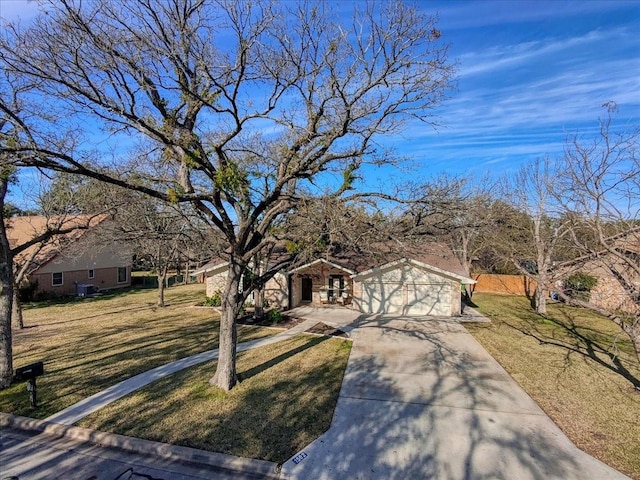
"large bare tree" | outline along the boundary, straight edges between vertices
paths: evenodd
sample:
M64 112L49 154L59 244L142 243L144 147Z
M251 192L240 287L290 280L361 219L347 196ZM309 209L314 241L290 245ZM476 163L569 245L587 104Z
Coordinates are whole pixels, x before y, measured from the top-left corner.
M615 103L606 103L606 117L600 120L598 134L592 139L576 136L567 141L560 177L561 181L557 194L571 217L570 239L572 247L576 249L578 256L560 267L569 272L590 266L603 273L620 287L615 290L628 300L627 308L620 310L614 301L608 306L565 296L565 300L596 311L606 316L617 325L629 336L637 356L640 361L640 128L614 126L616 107Z
M504 199L516 208L507 229L503 229L499 238L495 239L495 247L503 257L508 259L520 273L536 281L537 286L534 293L533 306L538 314L546 314L546 305L549 291L557 280L554 267L563 244L570 231L570 222L556 196L559 186L559 170L556 163L547 158L523 166L511 176L506 178L503 187ZM519 214L524 212L524 217Z
M482 250L487 248L495 234L495 227L503 213L494 191L497 183L487 176L477 179L464 176L452 176L445 173L427 182L409 188L414 191L409 202L409 208L403 215L403 224L410 234L421 236L430 236L449 245L469 276L472 262Z
M248 291L241 292L240 281L252 258L274 244L270 230L275 220L293 212L301 191L308 195L333 184L334 193L345 190L341 181L366 163L392 162L395 158L380 145L379 137L398 131L407 120L434 124L434 111L448 91L453 69L435 19L397 1L357 3L348 18L336 3L203 0L147 0L83 2L72 0L52 0L28 29L8 26L0 43L0 63L16 84L29 89L22 99L30 108L16 114L4 100L0 107L21 130L21 142L1 147L9 154L19 157L23 164L76 173L107 181L179 204L190 203L206 217L210 227L222 233L228 245L229 274L224 294L218 367L212 382L227 390L235 385L236 317ZM104 160L110 157L133 158L127 168L144 181L120 180Z

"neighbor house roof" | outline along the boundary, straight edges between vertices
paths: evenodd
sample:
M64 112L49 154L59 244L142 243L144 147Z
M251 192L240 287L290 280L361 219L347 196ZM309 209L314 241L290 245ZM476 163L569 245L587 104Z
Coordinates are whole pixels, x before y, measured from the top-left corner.
M198 269L190 273L193 275L197 275L214 271L222 268L223 267L227 266L229 262L218 258L207 263Z
M36 216L18 216L5 219L5 225L10 248L14 249L24 245L49 231L64 230L72 230L62 234L55 235L44 243L38 242L15 255L16 262L20 263L34 257L31 261L32 265L32 271L47 263L60 253L63 247L83 236L90 229L103 222L109 216L102 215Z
M228 257L223 252L214 257L207 263L193 272L192 275L197 275L210 272L225 267L229 264ZM278 245L274 247L268 260L269 266L270 268L276 266L291 256L287 251L285 245Z

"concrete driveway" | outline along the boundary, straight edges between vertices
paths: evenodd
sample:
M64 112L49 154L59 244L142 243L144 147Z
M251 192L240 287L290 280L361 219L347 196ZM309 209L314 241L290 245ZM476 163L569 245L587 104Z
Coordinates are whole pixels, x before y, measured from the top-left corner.
M423 319L375 316L355 318L350 311L340 326L339 312L328 312L318 311L318 320L349 330L354 343L331 428L301 452L283 465L281 478L290 479L474 479L622 479L626 477L576 448L558 428L460 323L444 318ZM307 311L307 319L315 313Z

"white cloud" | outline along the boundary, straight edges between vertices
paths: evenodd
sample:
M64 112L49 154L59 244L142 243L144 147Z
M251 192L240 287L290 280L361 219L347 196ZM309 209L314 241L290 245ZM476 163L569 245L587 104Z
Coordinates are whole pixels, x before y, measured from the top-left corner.
M444 2L438 9L443 24L452 29L466 29L486 27L498 27L522 23L539 22L547 20L572 20L575 16L595 13L601 14L629 7L630 1L621 0L599 1L567 0L561 1L553 0L519 1L485 0L481 2L476 1L468 2L461 1L451 2Z
M458 76L464 77L492 72L508 68L512 69L518 66L546 56L550 58L562 52L570 52L575 55L576 49L587 48L589 44L603 43L614 40L618 42L627 35L625 28L606 31L598 30L591 31L581 36L562 39L557 38L536 40L512 45L498 45L489 49L465 53L458 58L461 66Z

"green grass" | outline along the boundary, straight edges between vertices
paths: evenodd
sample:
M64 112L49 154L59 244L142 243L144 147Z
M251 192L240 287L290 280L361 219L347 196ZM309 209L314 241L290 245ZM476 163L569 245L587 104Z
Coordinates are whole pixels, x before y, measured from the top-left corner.
M193 367L152 384L104 408L83 420L80 426L142 438L275 462L283 462L312 441L329 428L337 400L351 345L349 340L301 335L294 338L239 354L237 365L241 383L228 393L208 385L207 380L213 375L215 366L210 364Z
M212 309L190 308L204 297L204 286L200 284L174 287L166 290L166 308L156 308L156 290L128 290L107 296L70 302L27 306L24 312L25 329L14 332L14 368L38 361L44 361L45 375L38 379L38 407L34 410L30 408L24 382L0 391L0 411L39 418L44 418L133 375L187 356L217 347L218 341L219 317ZM243 341L274 334L274 331L248 327L239 327L239 340Z
M543 317L534 313L527 298L476 293L473 298L480 312L492 319L492 324L468 324L467 328L521 385L578 447L633 478L640 479L640 392L634 388L640 383L640 367L628 337L607 319L589 311L555 303L549 305L548 314Z

